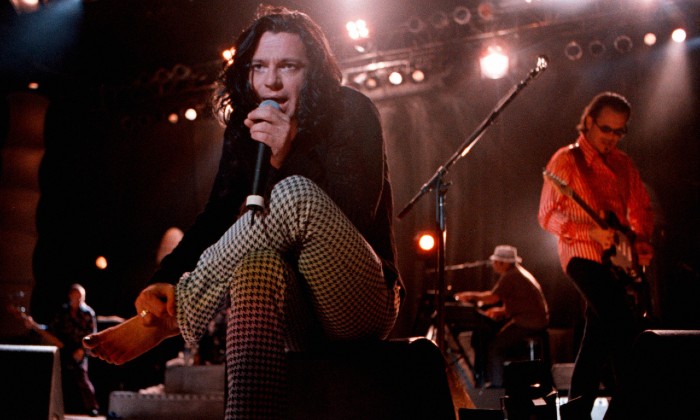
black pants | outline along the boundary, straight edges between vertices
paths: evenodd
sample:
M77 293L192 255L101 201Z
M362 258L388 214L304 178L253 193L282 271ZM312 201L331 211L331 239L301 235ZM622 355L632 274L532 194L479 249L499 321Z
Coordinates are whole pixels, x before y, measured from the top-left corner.
M585 328L573 371L569 399L580 398L577 408L578 413L571 413L573 416L562 416L563 420L571 419L590 418L590 413L597 395L606 363L612 369L611 402L606 413L605 419L625 418L627 410L625 392L626 386L625 382L630 375L631 348L640 328L627 298L624 280L615 275L608 267L596 262L574 257L567 266L567 274L574 282L587 303Z
M80 414L89 413L93 410L97 410L99 407L95 394L94 388L88 376L87 367L87 359L77 363L68 355L69 359L62 361L62 372L64 407L66 412Z

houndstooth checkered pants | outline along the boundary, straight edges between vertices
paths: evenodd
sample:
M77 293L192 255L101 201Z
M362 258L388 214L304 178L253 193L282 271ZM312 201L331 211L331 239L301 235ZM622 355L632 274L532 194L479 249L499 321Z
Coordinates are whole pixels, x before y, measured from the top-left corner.
M228 390L226 419L260 418L271 419L284 417L286 405L286 351L307 349L326 340L355 340L387 337L398 315L399 299L398 286L389 290L384 279L380 260L359 232L325 193L311 181L298 175L282 179L272 190L267 213L247 212L213 245L202 254L195 270L181 278L177 286L177 314L179 327L186 341L195 342L202 336L210 320L229 303L230 307L227 328L227 372Z

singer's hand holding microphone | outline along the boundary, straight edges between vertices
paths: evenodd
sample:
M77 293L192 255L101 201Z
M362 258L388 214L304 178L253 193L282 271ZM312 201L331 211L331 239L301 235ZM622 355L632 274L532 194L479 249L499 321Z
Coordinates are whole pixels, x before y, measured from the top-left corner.
M282 111L280 106L276 101L267 99L261 102L258 107L249 113L244 123L250 130L251 138L259 142L256 160L254 177L251 192L246 201L246 206L251 209L262 209L265 201L261 195L261 176L263 165L267 164L266 160L275 167L280 167L291 147L291 141L294 134L291 119ZM268 154L268 147L271 152Z

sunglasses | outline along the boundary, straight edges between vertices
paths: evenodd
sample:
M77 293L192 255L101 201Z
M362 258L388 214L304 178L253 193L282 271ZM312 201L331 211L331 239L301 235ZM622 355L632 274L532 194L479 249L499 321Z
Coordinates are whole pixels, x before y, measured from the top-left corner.
M600 131L606 134L611 133L612 133L620 137L624 136L627 132L627 127L617 128L619 129L614 129L608 125L604 125L602 126L597 123L597 121L593 120L593 123L598 127Z

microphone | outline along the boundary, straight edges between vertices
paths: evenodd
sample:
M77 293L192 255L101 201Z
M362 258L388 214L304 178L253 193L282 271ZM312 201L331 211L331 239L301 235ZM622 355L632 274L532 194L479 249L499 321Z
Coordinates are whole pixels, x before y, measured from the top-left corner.
M246 207L251 210L262 210L264 207L264 198L259 194L260 184L260 180L263 162L266 154L266 144L259 142L251 192L246 199ZM263 100L259 105L259 108L269 106L279 110L281 109L279 104L273 100Z

